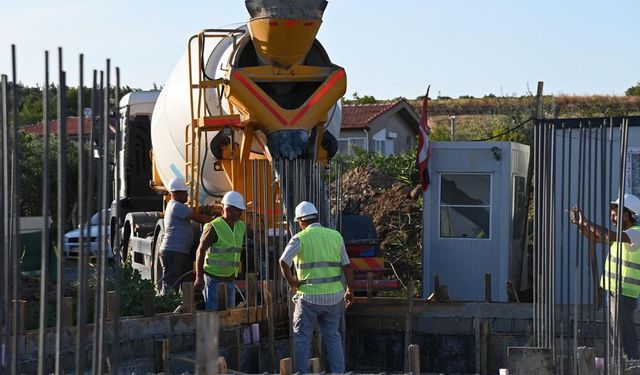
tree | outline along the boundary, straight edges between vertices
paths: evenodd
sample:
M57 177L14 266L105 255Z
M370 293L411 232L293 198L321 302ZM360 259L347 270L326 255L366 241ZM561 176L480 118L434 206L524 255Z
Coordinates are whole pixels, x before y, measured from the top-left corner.
M343 104L353 104L357 105L368 104L376 104L379 102L378 101L375 97L367 95L361 96L356 92L354 92L352 96L353 99L349 100L350 99L344 99L342 100Z
M32 124L42 122L43 116L43 107L42 103L43 95L42 88L38 86L34 87L29 87L19 83L17 86L17 100L19 123L22 125ZM68 87L66 91L66 111L68 116L76 116L78 113L78 87ZM58 88L55 84L50 84L49 91L49 120L56 119L58 115L58 107L57 103L58 92ZM82 108L91 107L91 88L87 87L83 87L82 91L83 97ZM121 97L132 91L137 91L140 89L134 89L129 86L123 86L120 90ZM113 87L110 95L114 95Z
M636 85L631 87L625 91L625 95L628 96L640 96L640 83L639 81Z

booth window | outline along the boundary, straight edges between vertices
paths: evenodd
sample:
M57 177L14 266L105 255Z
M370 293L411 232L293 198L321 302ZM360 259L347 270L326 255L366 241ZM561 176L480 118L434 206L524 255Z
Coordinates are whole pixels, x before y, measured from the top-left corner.
M447 173L440 175L440 238L490 239L491 205L491 174L477 174Z

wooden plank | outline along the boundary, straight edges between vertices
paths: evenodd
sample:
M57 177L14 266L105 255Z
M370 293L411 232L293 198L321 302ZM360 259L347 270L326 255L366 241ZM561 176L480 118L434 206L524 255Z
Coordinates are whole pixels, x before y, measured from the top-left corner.
M217 363L219 344L219 320L218 315L214 312L199 312L196 316L196 375L214 375L218 373L218 367Z
M409 363L410 361L409 371L415 375L419 375L421 373L420 370L420 355L419 346L414 344L408 346L409 354Z
M164 372L163 367L163 340L155 340L153 343L153 369L154 373Z
M268 330L269 350L271 363L275 362L275 345L274 341L275 333L275 315L274 317L275 310L273 304L273 280L263 280L263 299L266 306Z
M373 296L373 274L372 272L368 272L367 275L367 289L366 293L367 297L367 303L371 303L371 300Z
M143 316L147 317L151 317L155 315L155 291L152 289L145 289L142 294L143 300Z
M489 329L490 329L488 320L481 323L480 346L480 358L481 368L480 374L485 375L489 374L489 360L488 356L489 350Z
M183 313L193 313L194 309L194 291L192 282L182 282L181 288L183 295L182 301Z
M404 351L405 350L404 362L405 372L409 372L411 368L410 359L409 347L411 343L413 334L413 326L412 322L413 320L412 315L413 305L414 285L410 282L408 286L407 295L407 300L405 318Z
M475 347L475 370L477 374L481 374L481 327L482 319L481 315L480 310L476 310L474 319L473 320L473 324Z
M491 285L492 281L491 280L492 276L491 273L485 273L485 302L492 302L492 294Z
M163 373L166 374L170 374L170 350L169 343L168 339L163 339L162 342L162 363Z
M107 295L106 297L107 299L106 304L107 302L106 320L109 321L113 321L115 320L116 304L116 291L107 291Z
M72 327L73 325L73 319L74 315L73 306L73 297L68 296L70 297L63 297L63 315L62 313L63 321L63 326L66 327Z
M21 335L25 332L26 322L26 309L27 301L23 300L13 300L13 304L17 304L18 316L17 318L18 322L17 327L18 333L17 331L16 335Z
M311 373L315 374L319 374L321 371L320 359L316 357L309 359L309 369Z
M279 374L282 375L291 375L292 373L292 359L288 357L289 358L284 358L280 360L280 370Z
M257 277L255 273L248 273L247 276L247 307L255 307L257 303Z
M578 373L586 375L594 375L599 374L595 367L595 355L594 348L590 347L577 347L577 359Z

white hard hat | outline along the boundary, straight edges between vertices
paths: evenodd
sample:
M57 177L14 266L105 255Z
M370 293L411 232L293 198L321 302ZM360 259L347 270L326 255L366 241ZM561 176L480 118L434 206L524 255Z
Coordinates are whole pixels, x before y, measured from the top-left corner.
M636 216L640 214L640 199L634 195L632 194L624 194L624 207L631 211ZM613 204L618 205L619 203L619 198L614 201L611 202L612 206Z
M245 205L243 197L241 194L235 191L229 191L223 196L222 200L222 204L226 206L232 206L242 210L245 210Z
M168 191L170 192L187 191L189 190L185 183L183 179L181 178L176 177L171 180L167 186Z
M295 220L302 219L309 217L310 218L313 216L317 216L318 212L316 208L313 203L305 201L299 203L296 208L295 211Z

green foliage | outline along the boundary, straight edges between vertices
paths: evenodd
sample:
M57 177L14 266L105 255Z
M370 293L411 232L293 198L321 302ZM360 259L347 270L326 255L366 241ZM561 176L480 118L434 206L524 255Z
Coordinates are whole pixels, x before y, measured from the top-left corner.
M18 116L19 124L23 125L34 124L43 121L43 91L42 87L28 87L18 82L16 96L18 111ZM68 116L76 116L78 113L78 87L68 87L66 91L66 111ZM48 115L48 119L56 119L58 115L58 87L50 83L48 95L49 100ZM82 92L82 108L91 107L91 88L87 87L83 87ZM132 91L140 90L127 86L123 86L120 90L121 97ZM113 91L110 92L114 95Z
M132 267L130 263L125 263L120 270L120 308L119 315L122 317L139 316L143 314L142 294L143 290L154 290L154 284L150 281L142 278L140 272ZM155 313L161 313L173 312L182 302L181 294L172 291L164 296L155 296ZM87 288L84 302L87 307L87 324L93 323L95 315L95 303L97 278L95 272L90 271L94 276L87 280ZM27 330L38 329L40 304L36 301L27 305L25 316L25 326ZM55 284L50 284L48 295L50 299L47 304L46 327L53 327L56 322L55 299ZM63 292L64 296L72 296L74 305L77 306L78 297L80 286L78 282L66 283ZM115 290L115 280L108 277L106 290L111 291ZM75 308L74 310L74 319L77 319ZM93 263L89 265L90 269L94 267ZM35 279L31 281L40 283Z
M439 127L435 127L431 128L429 136L430 141L447 141L451 140L451 137L450 130L446 128L443 126L437 126Z
M21 206L21 216L40 216L42 212L44 138L20 130L20 147L19 158L20 162ZM76 141L69 141L66 146L67 197L77 197L78 155L78 147ZM58 144L56 136L50 136L49 141L49 161L48 165L50 193L50 212L57 212L57 170ZM71 213L76 200L68 198L66 204L66 212ZM71 226L71 215L67 215L68 220L65 226L68 230Z
M368 95L361 96L356 92L354 92L351 100L343 98L342 99L342 103L345 104L359 105L366 104L376 104L379 102L375 97Z
M135 316L143 314L143 307L141 297L143 290L154 290L154 284L151 280L143 279L139 270L133 268L129 261L123 265L120 274L120 306L120 316ZM156 296L155 301L155 309L156 313L171 312L181 303L181 295L172 290L164 296ZM109 287L112 290L116 289L112 282Z
M625 95L628 96L640 96L640 83L639 81L636 85L631 87L625 91Z
M399 154L384 155L370 152L356 146L353 150L354 152L352 156L344 158L345 166L347 170L361 166L366 166L374 168L404 183L411 185L415 185L419 183L419 178L416 166L416 148Z

